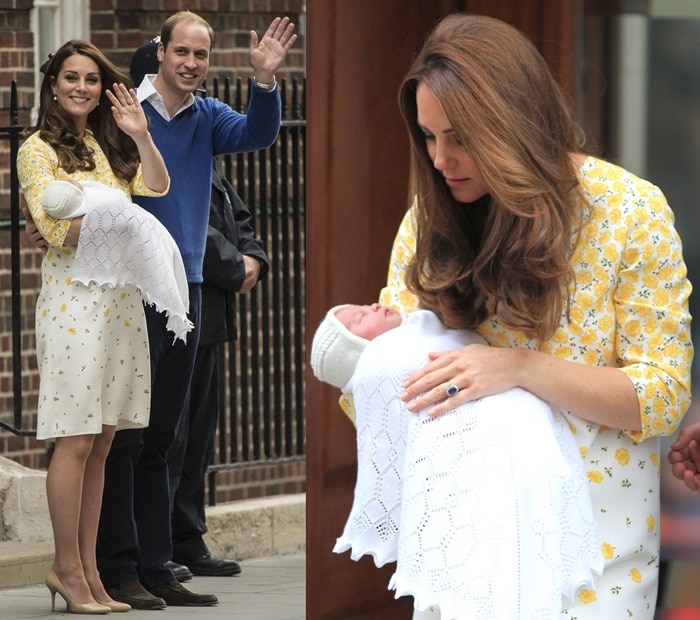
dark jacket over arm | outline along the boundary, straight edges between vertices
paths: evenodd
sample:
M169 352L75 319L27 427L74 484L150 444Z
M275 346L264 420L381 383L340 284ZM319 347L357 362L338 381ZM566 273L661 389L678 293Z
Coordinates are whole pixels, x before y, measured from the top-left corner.
M251 214L232 186L214 166L212 174L212 191L209 222L203 266L202 305L202 326L200 338L200 344L209 344L236 339L237 335L235 324L235 293L240 289L245 277L244 254L253 257L261 262L260 279L269 271L269 260L265 252L261 241L255 238Z

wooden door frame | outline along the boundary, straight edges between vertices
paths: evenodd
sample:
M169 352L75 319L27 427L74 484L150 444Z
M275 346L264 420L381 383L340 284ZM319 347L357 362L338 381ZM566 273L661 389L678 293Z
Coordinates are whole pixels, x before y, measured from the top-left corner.
M392 241L407 204L408 141L396 102L399 84L428 31L443 15L462 10L494 15L519 27L535 40L567 91L573 91L575 0L479 0L466 2L459 0L307 0L307 81L306 344L308 353L315 329L329 307L343 302L374 302L385 280ZM307 368L306 397L307 455L307 619L341 618L370 620L410 618L411 598L397 602L386 588L394 565L378 570L369 558L353 563L348 554L332 554L332 548L349 514L356 473L356 448L354 428L338 407L338 390L318 382Z

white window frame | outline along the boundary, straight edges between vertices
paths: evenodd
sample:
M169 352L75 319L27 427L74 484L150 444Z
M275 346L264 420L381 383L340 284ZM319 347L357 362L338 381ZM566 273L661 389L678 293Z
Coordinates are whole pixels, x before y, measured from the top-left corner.
M34 37L35 80L37 99L32 115L33 123L36 117L38 102L38 91L43 77L40 72L39 68L48 58L48 54L53 52L65 42L72 39L90 39L89 8L89 0L35 0L34 7L31 12L31 27Z

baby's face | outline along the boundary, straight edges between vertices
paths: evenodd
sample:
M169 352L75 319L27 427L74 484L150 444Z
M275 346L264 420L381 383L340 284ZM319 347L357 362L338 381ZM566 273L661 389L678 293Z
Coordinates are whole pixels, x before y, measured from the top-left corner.
M349 331L357 336L370 340L383 333L398 326L402 323L402 317L400 313L389 307L380 305L375 303L371 305L351 305L341 309L336 313L336 317Z

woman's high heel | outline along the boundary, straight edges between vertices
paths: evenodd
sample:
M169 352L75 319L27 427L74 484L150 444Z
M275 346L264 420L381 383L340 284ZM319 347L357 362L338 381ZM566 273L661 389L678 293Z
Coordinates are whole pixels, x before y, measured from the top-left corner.
M52 602L52 611L55 611L55 594L58 592L63 598L66 603L67 609L70 613L83 614L107 614L112 610L108 606L96 603L91 603L83 604L77 603L70 598L52 568L47 575L45 583L51 594Z
M100 599L95 599L98 604L109 607L112 612L126 612L131 610L131 606L129 604L112 600L107 602L98 600Z

